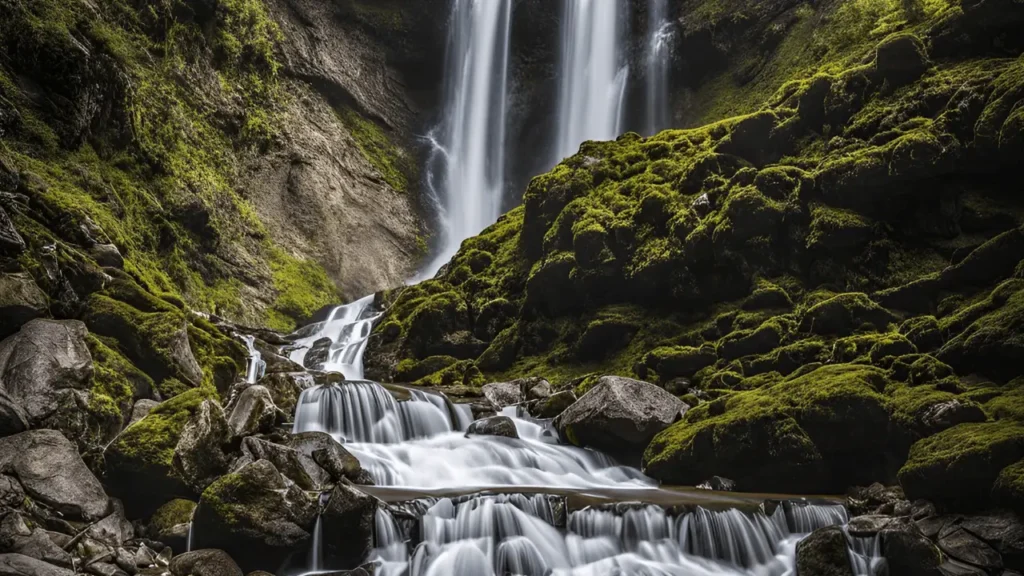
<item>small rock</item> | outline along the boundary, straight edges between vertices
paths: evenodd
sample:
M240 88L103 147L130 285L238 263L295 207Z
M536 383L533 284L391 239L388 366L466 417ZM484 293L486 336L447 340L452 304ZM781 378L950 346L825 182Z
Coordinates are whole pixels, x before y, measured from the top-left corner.
M549 382L543 379L537 379L535 384L528 379L524 384L527 386L534 384L526 390L526 396L527 400L542 400L552 396L552 388Z
M90 254L99 266L122 269L124 265L124 260L120 252L116 246L112 244L95 244L90 249Z
M499 409L521 403L526 400L519 384L515 382L505 382L503 383L493 383L487 384L482 387L482 391L486 399Z
M243 572L231 557L222 550L206 549L186 553L175 556L170 563L170 571L175 576L243 576Z
M930 433L937 433L962 423L977 422L985 422L987 417L979 405L972 402L967 402L956 399L938 403L927 408L921 416L921 422Z
M96 561L86 563L85 570L86 572L95 576L127 576L127 573L114 564L108 562Z
M577 400L575 393L570 390L565 390L551 395L548 399L541 400L536 404L532 411L537 418L553 419L563 412Z
M515 424L512 419L505 416L495 416L488 418L474 421L469 427L466 434L467 438L471 435L480 435L495 436L519 439Z

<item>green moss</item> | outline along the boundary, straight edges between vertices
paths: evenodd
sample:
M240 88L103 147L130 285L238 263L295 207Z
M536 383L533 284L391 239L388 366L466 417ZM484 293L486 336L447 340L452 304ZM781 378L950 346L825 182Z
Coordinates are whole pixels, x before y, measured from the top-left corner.
M993 487L993 495L996 502L1001 505L1016 510L1019 514L1024 508L1024 460L1015 464L1008 466L999 474Z
M158 533L168 533L176 526L190 523L196 506L195 502L183 499L174 499L160 506L152 516L149 523L150 527Z
M338 113L342 122L348 130L365 158L378 172L383 180L392 188L399 192L408 192L409 182L417 177L413 162L393 142L391 138L380 125L350 108L344 108Z
M1001 471L1024 457L1024 427L1008 420L987 423L961 424L915 443L904 466L899 473L899 480L909 498L925 498L941 504L963 509L983 507L989 503L993 485Z
M94 335L89 335L86 341L94 362L93 381L88 409L96 419L115 423L119 429L130 414L135 398L148 396L154 388L153 380L114 349Z
M281 250L274 249L271 253L270 267L272 271L274 288L277 294L272 306L268 311L266 322L269 327L288 333L295 328L298 322L306 321L313 313L325 306L338 303L341 298L336 289L320 265L312 261L298 259Z
M188 420L203 401L217 397L210 388L197 388L185 392L158 405L144 418L126 429L111 447L113 454L130 466L130 470L138 472L161 470L166 474L173 474L171 467L174 450L181 432Z
M992 418L1012 420L1024 423L1024 378L1017 378L998 390L997 395L985 402L984 409Z

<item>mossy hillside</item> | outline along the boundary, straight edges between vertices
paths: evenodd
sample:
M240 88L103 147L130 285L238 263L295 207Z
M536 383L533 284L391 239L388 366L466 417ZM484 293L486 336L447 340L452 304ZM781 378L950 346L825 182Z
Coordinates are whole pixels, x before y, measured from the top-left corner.
M2 155L7 166L22 174L20 191L31 198L30 210L14 219L32 248L22 258L25 269L37 270L40 247L55 242L88 247L92 242L113 243L125 257L125 269L148 290L178 297L191 307L255 324L295 322L298 318L284 289L297 285L323 300L337 300L335 289L316 282L316 275L289 274L289 267L311 266L277 250L236 184L242 158L274 144L284 97L274 51L280 35L261 0L230 0L211 11L178 1L137 9L119 1L102 3L97 9L79 10L59 2L14 2L5 8L4 56L0 66L0 89L19 120L4 129ZM22 80L34 82L50 96L48 100L29 97ZM84 220L95 224L90 238L76 232ZM266 287L243 298L253 285ZM284 263L271 271L270 261ZM254 265L240 268L242 260Z
M379 173L381 178L393 189L400 192L408 192L409 182L418 178L418 173L412 159L405 155L381 126L350 108L343 108L337 114L355 141L361 153Z

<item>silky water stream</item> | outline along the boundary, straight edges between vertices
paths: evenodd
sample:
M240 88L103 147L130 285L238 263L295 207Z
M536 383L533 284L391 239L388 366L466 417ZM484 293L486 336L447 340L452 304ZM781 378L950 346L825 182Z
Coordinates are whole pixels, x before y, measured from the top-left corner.
M313 343L330 338L323 367L345 374L346 381L305 389L296 408L293 432L322 431L330 434L358 458L377 484L366 491L394 504L376 512L375 548L367 560L379 563L377 574L392 576L612 575L761 576L795 575L796 544L816 528L847 523L845 507L834 502L797 500L767 501L755 496L663 489L635 468L619 465L603 454L562 444L547 421L514 417L519 439L465 434L473 419L468 405L455 404L441 394L377 384L362 379L362 356L376 314L371 297L334 310L327 321L307 329L296 339L292 359L301 363ZM880 564L877 541L849 538L851 562L859 576L877 575ZM319 530L311 551L311 571L332 569L320 565ZM415 518L416 522L397 521L390 510L402 510L402 519Z

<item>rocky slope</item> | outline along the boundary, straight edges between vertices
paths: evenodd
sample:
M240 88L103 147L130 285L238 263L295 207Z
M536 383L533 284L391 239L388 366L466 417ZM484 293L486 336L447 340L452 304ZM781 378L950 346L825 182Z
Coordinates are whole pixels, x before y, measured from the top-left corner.
M1011 1L895 3L861 1L820 6L813 11L815 30L801 45L817 59L779 71L767 64L787 58L784 48L765 55L764 87L745 91L748 102L762 94L767 100L749 113L690 130L668 131L647 140L630 133L613 142L589 144L549 173L535 178L526 190L524 204L464 246L438 278L385 296L390 308L376 329L369 354L368 376L473 395L486 381L534 374L581 395L602 375L615 374L648 380L682 398L690 408L683 419L654 437L642 458L646 472L668 483L696 484L716 474L734 479L741 490L832 492L877 481L902 484L910 498L927 498L955 510L1024 504L1018 470L1024 446L1019 410L1021 301L1022 205L1013 192L1023 139L1024 59L1006 31L1024 22L1024 7ZM742 109L745 101L724 98L721 105ZM774 13L749 17L763 27ZM565 436L586 445L569 427Z

